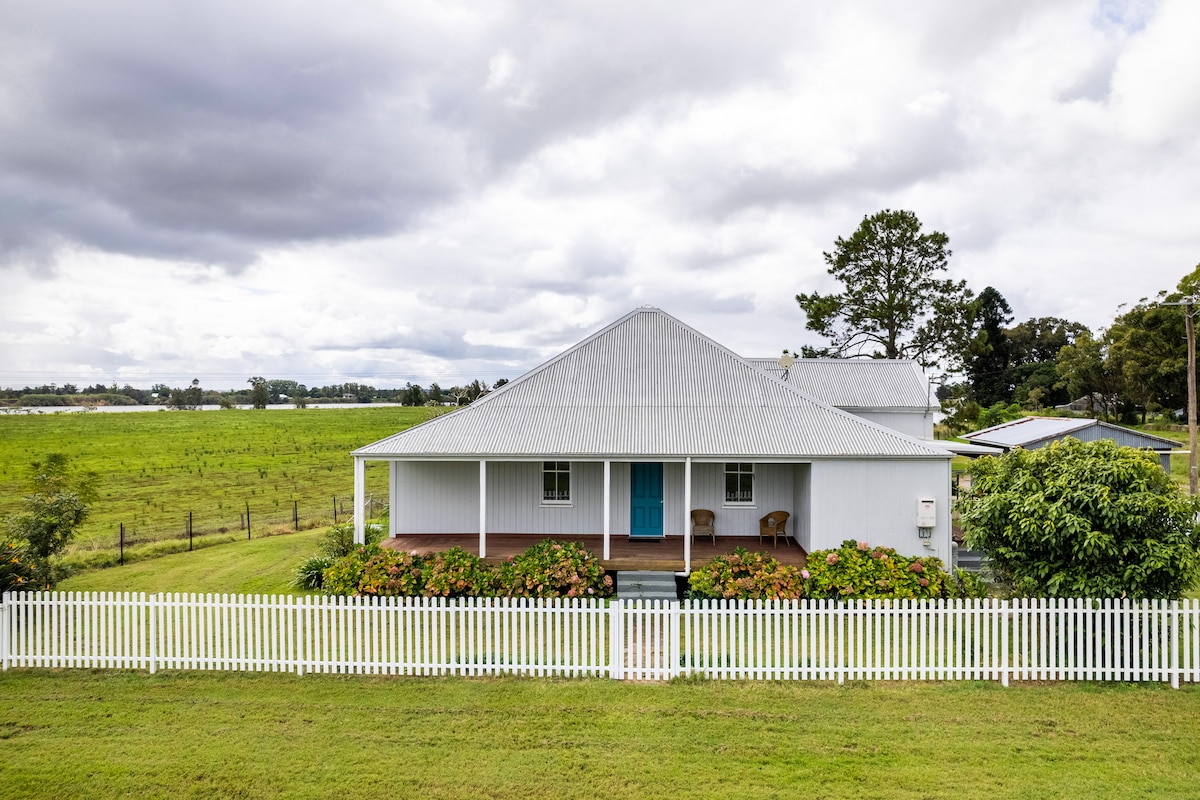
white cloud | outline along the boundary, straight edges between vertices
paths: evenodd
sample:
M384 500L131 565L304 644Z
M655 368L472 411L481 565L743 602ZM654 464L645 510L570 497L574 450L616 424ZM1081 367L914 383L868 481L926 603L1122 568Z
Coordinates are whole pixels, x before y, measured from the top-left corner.
M1020 317L1056 315L1104 326L1119 305L1173 286L1197 261L1200 169L1200 53L1190 40L1200 21L1191 2L879 2L858 4L697 2L684 14L634 1L583 5L437 3L367 4L350 16L326 5L23 5L0 33L0 272L0 384L135 379L239 385L254 373L318 383L356 377L390 383L510 378L641 303L657 304L741 352L770 354L814 342L793 299L797 291L831 290L821 253L881 207L907 208L951 238L955 274L1005 293Z

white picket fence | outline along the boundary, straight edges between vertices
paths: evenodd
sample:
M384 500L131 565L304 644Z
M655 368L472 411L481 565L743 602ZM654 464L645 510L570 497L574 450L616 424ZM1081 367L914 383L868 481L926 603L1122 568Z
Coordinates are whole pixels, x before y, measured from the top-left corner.
M767 680L976 680L1090 680L1200 682L1200 601L1053 600L692 602L565 600L311 597L70 592L9 594L0 605L0 660L9 667L55 667L230 670L445 675L505 675L608 676L615 679L664 680L682 676Z

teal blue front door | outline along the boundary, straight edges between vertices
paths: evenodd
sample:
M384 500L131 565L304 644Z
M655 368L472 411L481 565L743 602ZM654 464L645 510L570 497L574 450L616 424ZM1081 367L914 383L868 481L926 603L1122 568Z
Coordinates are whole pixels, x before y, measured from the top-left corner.
M631 524L630 535L634 538L663 538L663 482L662 477L663 465L659 463L631 463Z

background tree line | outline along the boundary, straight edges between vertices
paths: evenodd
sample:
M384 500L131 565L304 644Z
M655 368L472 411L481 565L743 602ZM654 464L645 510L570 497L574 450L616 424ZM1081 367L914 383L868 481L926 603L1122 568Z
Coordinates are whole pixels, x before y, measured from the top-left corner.
M433 405L466 405L486 393L507 383L507 379L501 378L492 385L478 379L465 384L443 388L436 382L424 387L409 382L399 388L382 388L353 382L310 387L292 380L270 379L257 376L248 379L246 388L222 391L204 389L197 378L183 388L156 383L148 390L127 385L122 386L97 384L80 388L73 384L49 384L19 389L0 389L0 405L21 406L128 405L159 405L179 409L194 409L206 404L230 408L239 405L265 406L269 404L293 404L303 406L313 403L346 402L366 403L389 402L412 406Z
M912 359L941 376L936 393L949 417L946 424L956 433L997 424L1027 413L1052 413L1055 409L1126 421L1146 420L1148 414L1177 411L1186 403L1186 347L1183 310L1166 304L1200 291L1200 266L1182 279L1174 291L1165 290L1120 313L1108 328L1095 332L1079 322L1055 317L1032 317L1015 325L1012 307L996 288L989 286L977 295L962 281L949 278L949 237L938 231L925 232L914 212L885 210L865 218L850 238L839 237L824 258L840 289L833 294L801 293L795 297L806 318L806 327L828 340L828 346L802 348L805 357L860 357Z

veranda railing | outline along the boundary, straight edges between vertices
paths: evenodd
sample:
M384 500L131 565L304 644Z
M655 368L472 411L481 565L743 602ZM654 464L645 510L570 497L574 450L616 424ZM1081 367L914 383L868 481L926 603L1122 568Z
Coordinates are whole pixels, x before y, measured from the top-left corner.
M56 667L241 670L442 675L518 674L610 677L617 679L662 680L682 676L761 680L1081 680L1192 682L1200 680L1200 601L1050 600L691 602L565 600L317 597L106 593L19 593L6 596L0 608L0 656L4 667Z

